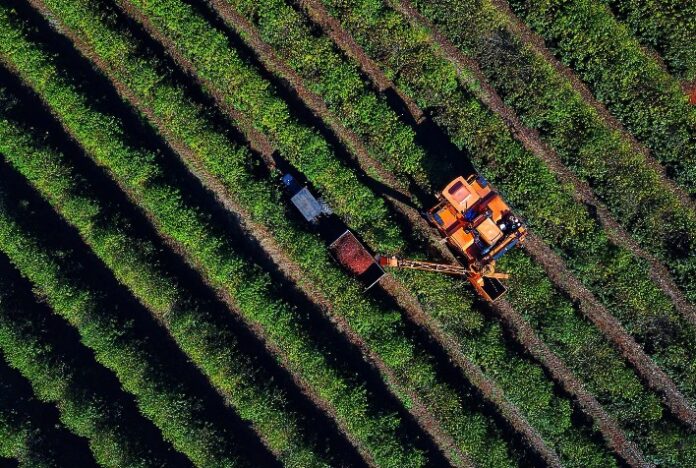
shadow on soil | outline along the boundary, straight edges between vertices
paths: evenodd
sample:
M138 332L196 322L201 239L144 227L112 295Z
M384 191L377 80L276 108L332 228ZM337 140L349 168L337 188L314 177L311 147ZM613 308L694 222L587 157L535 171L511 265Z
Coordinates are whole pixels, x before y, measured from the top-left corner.
M331 129L312 112L285 81L266 69L253 50L212 11L203 6L196 0L186 0L196 6L219 29L226 33L231 44L245 60L257 69L264 79L271 82L280 97L287 102L294 115L303 123L318 130L342 161L355 170L361 181L379 195L395 199L413 208L419 209L411 200L366 174ZM526 444L501 416L492 404L485 403L485 399L452 364L449 358L439 343L432 339L428 332L404 316L405 321L410 323L409 332L414 341L434 356L438 375L445 376L447 381L460 390L463 405L481 412L496 422L511 446L511 450L519 455L523 462L535 467L544 462L533 452L529 451ZM426 168L434 187L444 186L458 175L476 172L467 155L453 144L445 133L429 117L417 125L406 110L406 105L393 90L387 97L391 104L414 128L417 143L424 147L427 153L440 155L436 166ZM415 232L410 221L396 212L394 222L398 224L412 248L420 249L425 244L432 255L438 255L432 246ZM335 215L326 222L321 223L319 230L327 245L348 227ZM369 293L388 310L399 310L398 306L388 293L377 286ZM409 190L423 207L428 207L436 202L434 196L419 189L411 182ZM493 320L498 320L482 301L477 308ZM293 170L302 185L308 185L315 193L319 193L305 177ZM507 345L520 353L526 352L515 340L509 339ZM282 160L277 166L282 170L291 169L292 165ZM300 217L294 213L288 214L301 223Z
M43 339L53 344L68 365L78 370L82 388L86 388L88 392L100 395L107 401L120 408L115 422L126 426L137 427L143 439L143 443L175 466L192 466L185 457L174 450L172 446L163 440L160 431L152 423L141 416L132 395L124 393L115 375L96 361L92 350L81 344L80 337L76 330L48 307L45 303L38 301L32 293L32 285L10 264L9 259L0 252L0 272L13 285L12 311L31 318L32 322L40 324L44 332ZM45 417L57 417L57 408L50 408ZM0 169L3 179L7 176L5 166L1 164ZM77 436L77 447L86 442ZM18 197L20 203L24 205L27 201L22 197Z
M46 113L39 114L32 111L43 104L34 96L30 96L25 92L21 99L25 109L30 110L25 115L32 123L48 129L50 143L61 150L64 154L72 156L71 160L77 167L79 172L89 183L90 191L100 199L106 202L111 210L125 214L127 219L132 220L130 226L132 233L137 237L153 243L158 251L164 253L159 256L163 269L173 272L210 314L220 329L229 330L237 340L240 349L269 374L268 378L278 383L295 409L306 418L306 433L313 435L322 451L336 452L333 456L349 465L356 466L360 464L360 457L338 432L336 426L301 393L294 383L289 373L278 364L274 357L270 355L261 342L244 324L240 322L203 282L199 274L188 265L185 261L161 242L154 228L140 210L133 205L109 176L99 168L71 141L64 136L59 124ZM234 237L240 236L239 229L229 214L225 212L221 214L226 223L235 227ZM190 181L193 186L187 188L202 191L198 183ZM7 84L9 80L0 78L0 87ZM224 211L214 203L210 202L219 212ZM0 77L7 77L1 71ZM3 172L10 172L9 167ZM149 140L154 137L150 133ZM218 399L217 395L212 401Z
M3 161L0 165L0 177L7 192L12 194L16 205L9 207L23 228L39 235L40 242L49 250L62 253L61 258L66 258L64 273L77 284L98 292L97 300L102 304L104 309L118 313L112 319L131 326L133 336L145 338L140 347L147 355L155 358L166 373L175 376L174 381L180 383L182 391L195 395L206 402L206 406L197 409L200 417L213 422L224 430L229 439L236 441L241 453L251 459L262 460L271 467L276 463L249 428L248 424L240 419L211 388L207 380L180 350L169 335L142 305L136 301L124 287L120 285L110 272L82 241L72 227L68 225L15 173ZM105 374L92 382L107 381L108 374L104 369ZM116 378L111 374L112 383Z
M0 351L0 385L3 389L3 401L19 401L21 406L13 409L25 414L32 423L33 427L39 428L39 432L31 437L32 443L38 443L38 447L55 455L55 459L64 466L69 466L89 468L96 468L98 465L91 455L87 439L76 435L65 428L59 420L59 412L56 406L41 401L36 398L29 382L19 372L7 365ZM12 269L6 257L0 253L0 275L3 279L3 286L18 292L14 295L25 295L22 286L17 285L18 273ZM20 305L17 311L33 317L32 311L27 310L40 307L34 303L29 307L26 302ZM0 458L0 466L4 467L9 465L3 464Z

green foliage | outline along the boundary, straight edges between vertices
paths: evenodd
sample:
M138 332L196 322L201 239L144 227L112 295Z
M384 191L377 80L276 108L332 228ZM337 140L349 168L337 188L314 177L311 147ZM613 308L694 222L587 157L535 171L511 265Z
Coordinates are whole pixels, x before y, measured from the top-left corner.
M427 351L414 347L413 341L405 338L404 324L398 313L387 310L364 298L360 286L351 281L332 264L322 243L315 237L302 232L288 220L283 210L278 208L278 200L273 188L250 179L243 159L231 157L228 143L211 129L208 121L200 117L195 118L190 106L182 100L168 102L165 107L162 101L152 100L140 90L148 88L138 86L138 81L150 71L144 68L140 59L137 66L114 71L121 80L126 80L150 108L172 108L172 102L176 102L177 110L173 115L183 115L186 119L179 125L171 118L166 128L197 150L209 170L222 179L238 200L251 211L255 221L267 223L276 237L309 274L310 278L332 302L334 309L344 315L375 352L419 393L436 415L447 415L443 422L465 449L474 451L490 464L505 464L506 448L497 437L493 439L484 418L476 414L472 419L469 398L463 402L456 391L446 384L435 374ZM160 88L166 86L167 81L160 78L157 82ZM548 384L544 384L543 389L549 391ZM530 389L537 385L530 381ZM118 63L127 64L126 59Z
M190 5L177 0L149 1L135 0L130 3L149 19L158 30L176 45L183 57L193 65L199 78L210 83L222 92L225 102L247 117L255 128L270 138L283 156L309 179L324 195L334 210L367 239L388 246L388 251L397 251L404 247L399 240L399 230L387 214L385 203L364 185L360 183L354 171L335 157L334 152L318 132L300 123L292 114L286 102L282 100L253 67L249 66L229 44L224 32L214 28Z
M631 31L642 44L649 46L658 51L672 73L683 79L692 81L696 79L696 29L696 3L687 1L671 0L605 0L619 18L629 27Z
M415 133L411 128L401 123L397 114L392 111L383 97L369 90L356 64L345 59L335 48L329 37L313 35L308 24L304 22L300 14L281 0L271 0L261 3L251 0L226 0L234 9L257 27L259 33L265 42L272 46L283 61L302 77L304 84L313 92L321 96L328 107L340 122L356 134L366 144L371 155L400 177L412 177L425 187L430 183L422 170L424 150L415 143ZM238 33L244 37L244 32L240 29Z
M696 193L696 109L690 105L678 82L663 70L657 62L645 52L626 26L617 22L604 2L597 0L574 0L570 1L548 0L511 0L510 5L534 31L541 35L552 50L563 62L572 68L589 87L597 99L604 103L610 111L632 133L650 149L655 158L664 165L668 173L692 195Z
M571 425L569 403L553 395L552 385L544 375L540 368L526 359L506 348L507 344L502 331L498 324L488 322L485 326L494 337L487 346L478 346L482 353L487 353L497 356L494 367L492 360L479 360L502 382L504 390L510 390L510 397L514 403L530 409L527 413L541 426L556 426L570 432L578 430ZM403 345L386 347L384 343L396 343L402 333L398 328L395 333L385 328L384 319L375 322L374 319L355 321L355 311L347 312L356 330L365 336L373 349L384 350L388 353L385 360L388 364L397 363L399 372L409 367L408 380L417 378L427 396L432 392L432 377L425 374L421 377L414 373L413 359L409 359L410 352ZM459 291L459 305L465 312L450 315L450 323L455 323L459 326L466 321L480 323L479 314L472 309L471 296L459 285L454 285L452 281L446 281L449 291ZM313 270L311 275L314 281L323 285L322 293L346 282L332 282L326 272L326 254L322 253L321 261L309 262L301 260L302 265ZM218 169L221 163L213 161L209 163L211 171L230 183L226 184L229 189L238 191L239 187L249 188L249 183L240 184L223 175L236 171L223 165ZM423 277L419 278L413 277L408 284L414 286L419 284L426 298L435 299L436 294L431 287L442 279L440 277L431 281ZM471 434L466 437L453 423L443 422L466 447L476 447L471 441ZM474 343L481 330L472 330L461 345L464 350L475 347ZM438 413L451 412L452 403L445 404L445 399L439 396L434 403ZM476 449L473 455L483 461L487 457L487 463L498 463L491 456L491 450L484 452ZM527 380L523 386L511 375L527 375ZM264 213L257 218L262 222L269 223L269 214ZM327 295L336 302L348 303L345 298L337 298L332 294ZM485 440L486 431L478 431L479 444ZM398 316L394 315L388 319L394 328L397 324ZM590 442L575 433L575 438L590 447ZM504 457L503 446L498 445L496 455ZM298 15L291 16L288 11L278 15L289 19ZM270 229L275 233L279 233L278 222ZM293 245L291 251L297 255L302 251ZM128 80L127 74L119 74L119 79ZM378 245L379 249L389 249L388 245ZM451 308L451 298L444 307ZM395 361L390 356L397 356L399 361ZM472 352L469 356L476 358L476 354ZM299 244L306 250L306 244ZM391 115L392 120L396 120L396 116ZM371 138L379 138L375 134ZM223 53L219 50L218 57ZM318 270L317 265L323 265Z
M525 317L539 332L540 338L562 358L625 430L634 437L645 454L660 466L690 466L696 459L696 437L674 422L655 394L646 389L633 370L592 324L577 315L572 306L561 294L553 290L553 286L538 265L534 265L530 258L516 251L505 257L501 263L501 269L513 272L509 299L523 312ZM671 460L668 464L663 460Z
M539 132L540 137L555 150L567 167L589 184L598 198L605 203L616 219L639 244L664 262L689 297L696 300L696 258L685 253L696 250L696 214L666 189L659 176L622 138L620 133L606 126L594 109L575 91L570 83L529 46L509 32L507 19L484 0L460 0L454 3L447 1L415 2L425 15L435 22L440 30L467 54L475 58L490 82L526 125ZM463 29L460 24L472 24Z
M142 428L146 423L131 404L126 403L128 397L120 391L116 392L106 386L102 387L95 385L98 365L91 358L79 359L75 356L89 356L90 350L80 345L67 349L57 344L55 333L61 330L55 323L61 319L48 320L48 315L35 304L21 298L16 292L18 286L10 281L6 261L3 257L2 274L0 281L0 347L8 363L15 368L30 382L37 397L44 402L54 404L59 408L61 422L72 432L87 439L93 456L100 465L107 467L160 467L170 462L171 446L166 451L152 444L146 444ZM39 439L50 436L38 428L30 430L27 422L24 427L16 427L11 443L16 444L15 449L32 450L31 442L44 443ZM80 461L78 447L71 447L66 461L52 466L84 466L85 461ZM124 426L124 415L135 425ZM21 402L12 403L13 410L19 411ZM36 404L36 401L26 400L23 405ZM1 400L9 394L3 391ZM27 466L34 466L26 459ZM1 383L9 382L2 378Z
M84 344L93 350L98 361L116 374L126 390L136 396L139 409L160 428L165 438L197 464L214 467L247 466L249 461L238 458L238 448L235 437L229 427L214 420L205 411L205 401L199 393L177 377L177 369L167 366L166 359L148 336L143 336L136 328L133 316L129 316L123 309L123 304L114 303L104 292L84 283L83 278L90 276L84 266L70 252L49 249L44 246L47 239L34 232L29 232L18 223L18 219L27 219L27 214L12 213L5 199L0 206L0 248L30 281L49 305L79 331ZM8 17L5 9L0 14L0 21L6 26ZM14 46L22 41L13 41ZM3 32L11 30L3 27Z
M9 115L7 107L0 109L0 128L0 150L15 168L27 178L68 222L74 225L93 250L114 273L118 280L129 288L167 327L181 348L196 364L234 407L241 417L252 422L269 447L289 466L319 466L327 464L304 437L299 416L286 402L287 397L255 359L242 351L229 323L216 317L216 306L197 299L196 294L163 265L168 264L162 253L152 241L134 233L132 228L137 222L110 206L109 201L95 196L94 187L79 172L67 158L41 141L41 135L35 130L24 128Z
M30 390L26 381L5 363L4 359L0 359L0 430L0 457L17 459L22 466L34 468L58 468L68 466L79 466L88 467L96 465L87 452L75 446L68 449L59 445L67 431L57 419L45 415L48 408L36 399ZM1 303L0 308L5 306Z

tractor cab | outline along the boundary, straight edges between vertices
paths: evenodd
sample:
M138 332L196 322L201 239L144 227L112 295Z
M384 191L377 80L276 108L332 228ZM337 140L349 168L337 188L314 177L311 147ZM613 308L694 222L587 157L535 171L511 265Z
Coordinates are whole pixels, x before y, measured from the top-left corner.
M483 297L493 301L505 292L504 286L494 277L495 261L525 238L527 230L499 194L493 191L485 179L481 176L473 175L468 178L458 177L445 187L439 196L440 202L426 213L427 218L431 224L437 228L448 244L470 269L469 279Z

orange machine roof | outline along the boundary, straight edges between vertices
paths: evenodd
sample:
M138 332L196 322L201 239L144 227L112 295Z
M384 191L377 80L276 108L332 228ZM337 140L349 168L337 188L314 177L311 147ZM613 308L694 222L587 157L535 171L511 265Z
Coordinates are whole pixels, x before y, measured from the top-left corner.
M503 233L493 220L490 218L485 218L476 228L482 240L489 245L495 244L503 235Z
M496 223L500 221L505 213L511 210L509 207L503 200L499 195L495 194L488 202L487 207L492 212L491 217Z
M467 249L474 243L474 236L470 233L465 232L464 228L460 228L447 239L463 252L463 253L467 253Z
M442 193L446 200L450 202L456 209L462 211L472 206L480 199L480 195L475 191L471 185L467 183L463 177L458 177L445 188Z
M456 211L455 213L449 205L445 205L435 212L436 215L443 223L437 222L441 230L448 235L451 231L455 229L459 222Z

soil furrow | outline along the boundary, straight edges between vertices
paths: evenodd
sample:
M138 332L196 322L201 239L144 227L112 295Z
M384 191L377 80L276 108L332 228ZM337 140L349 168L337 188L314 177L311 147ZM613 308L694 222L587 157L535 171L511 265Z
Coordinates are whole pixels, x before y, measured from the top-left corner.
M502 414L516 431L520 432L533 449L538 453L552 466L560 466L560 461L555 453L546 446L537 431L526 421L517 408L504 398L502 390L486 379L482 371L477 368L456 350L456 346L450 341L446 344L440 341L447 354L458 356L453 359L462 369L469 380L486 396L492 396L491 401L498 407ZM339 137L347 139L356 151L360 163L378 171L380 175L392 183L392 187L403 195L409 196L406 191L398 187L394 177L382 168L377 162L372 159L358 137L341 125L338 132ZM296 90L301 90L300 96L312 109L316 108L322 118L330 118L330 112L326 107L321 98L311 93L303 86L302 81L296 74L290 72L285 77ZM398 210L406 215L412 223L421 225L427 232L427 226L418 213L397 200L393 199L398 206ZM219 107L228 112L230 106L216 93L213 86L201 79L202 84L214 97ZM273 61L273 66L283 69L290 70L274 54L261 60ZM156 32L141 15L137 14L137 20L144 24L150 34L157 37ZM194 69L187 62L186 66L188 73L195 77ZM167 45L168 52L173 55L178 55L176 49ZM179 63L186 63L180 56L175 59ZM255 50L263 56L264 50ZM273 51L265 45L266 52ZM472 374L476 368L478 375ZM249 30L253 32L253 28L249 25ZM478 387L483 383L484 387Z
M510 31L518 36L536 52L543 56L546 61L561 75L567 79L572 86L583 98L602 118L609 127L620 133L624 140L630 144L633 151L644 156L645 163L659 174L663 184L676 196L683 205L696 211L696 202L666 174L664 166L651 156L649 149L635 138L608 110L605 105L596 99L585 83L581 81L573 71L554 56L552 52L547 48L544 39L533 31L521 20L514 13L506 0L491 0L493 5L508 18Z
M147 18L130 5L127 0L116 0L116 2L123 11L141 25L146 32L164 47L179 67L194 81L201 83L214 99L219 106L224 103L224 97L214 91L214 85L204 78L198 77L192 64L178 53L176 46L172 40L152 26ZM246 138L251 148L262 156L266 164L273 167L275 163L273 156L276 149L274 143L265 135L255 128L248 118L231 106L225 109L228 115Z
M261 244L280 269L299 286L316 303L321 305L324 310L329 311L329 319L349 338L351 342L362 350L363 354L386 378L387 382L405 392L414 402L414 415L423 427L444 450L445 455L452 449L468 465L472 464L468 458L456 445L453 439L440 428L434 417L427 411L417 395L399 383L397 377L351 328L343 318L332 312L332 306L328 299L310 285L303 277L300 268L271 240L271 235L265 227L250 221L249 235L263 240ZM326 106L322 98L309 90L304 84L302 78L282 61L271 47L262 40L254 27L223 0L208 0L216 12L235 29L239 28L266 66L287 80L291 87L316 115L326 122L334 132L351 150L363 168L368 167L378 173L381 178L389 181L392 186L396 186L396 179L370 156L369 152L358 136L339 122ZM405 205L398 198L387 195L392 203L409 218L411 222L422 221L418 213L404 211ZM216 194L225 192L225 187L206 176L206 184L210 183ZM237 206L235 209L243 219L251 219ZM404 190L396 188L405 199L411 196ZM230 199L230 195L225 195L224 200ZM454 460L449 459L455 465L459 464Z
M629 360L636 368L636 363L644 364L644 368L638 368L638 371L645 377L649 378L655 375L655 369L659 370L661 374L660 378L653 378L650 386L662 393L669 407L683 420L689 424L692 417L691 410L683 396L676 390L676 386L640 349L640 355L643 359L633 360ZM562 290L568 290L569 285L561 282L562 278L557 275L549 275ZM583 299L588 298L592 298L596 304L596 300L588 291L588 295L582 296ZM558 258L559 265L563 265L563 261ZM574 277L575 284L580 284ZM645 364L653 364L649 368ZM455 50L454 52L450 51L450 54L458 52ZM619 324L616 320L614 324ZM623 329L623 333L628 336ZM549 253L552 250L548 249ZM605 335L608 332L604 331ZM612 336L606 335L610 338Z
M446 434L434 417L426 408L418 395L402 384L396 376L351 328L345 319L337 314L331 313L332 307L330 303L316 287L313 283L305 278L300 266L284 253L273 239L273 235L263 226L252 221L249 213L232 201L232 197L221 183L207 174L195 153L174 137L159 123L153 113L145 108L128 90L123 90L124 97L146 113L151 121L156 123L159 131L164 134L168 144L178 154L204 186L214 193L218 202L237 219L238 223L250 238L256 240L278 269L291 280L323 311L327 312L327 317L350 342L361 350L362 355L383 374L388 384L409 397L413 402L413 408L409 410L424 431L429 434L454 466L474 466L467 456L462 452L451 437ZM227 107L222 97L217 94L213 96L219 106L227 111ZM187 72L192 73L192 66L180 57L175 57L176 62L186 62ZM459 458L464 461L463 465L450 457L450 452L456 453ZM342 428L344 434L354 446L358 443L349 436L346 429ZM273 167L274 161L265 160L269 167ZM270 144L266 137L259 133L257 134ZM177 53L172 44L171 54ZM335 420L335 413L330 413ZM209 89L209 84L203 84ZM230 111L230 117L235 118ZM326 405L319 405L324 409Z
M173 41L165 35L161 34L154 28L150 24L147 18L142 15L125 0L115 0L119 7L138 23L142 25L149 35L162 44L170 53L175 62L188 74L192 80L199 81L204 79L197 76L194 68L191 63L183 58L180 54L176 53L176 47ZM263 157L266 164L273 166L275 163L272 156L275 151L275 145L263 134L254 127L252 123L242 113L231 107L227 111L230 117L244 134L251 148ZM216 101L222 101L221 97L217 95L213 95ZM212 84L205 82L206 88L212 88Z
M531 446L544 460L550 467L561 467L562 463L557 454L547 446L539 432L530 425L518 408L507 399L503 391L493 381L486 377L482 369L473 363L462 353L454 339L444 331L437 321L427 314L413 294L391 277L381 280L382 288L393 296L413 321L422 327L441 344L446 351L448 356L462 371L464 375L481 393L485 398L491 401L516 432L522 435L527 444Z
M53 25L59 26L59 33L69 38L79 52L105 73L122 98L145 114L163 136L163 140L175 153L179 155L197 178L215 194L217 199L228 211L242 229L247 231L252 239L249 229L240 217L242 211L228 199L220 195L225 192L222 186L203 176L195 153L171 135L156 117L153 111L142 104L138 98L124 85L108 76L108 66L73 32L63 27L62 23L51 14L41 0L28 0L31 5L52 21ZM296 386L301 390L302 394L337 424L341 433L358 451L368 465L376 466L371 457L339 421L335 411L329 404L322 400L304 379L292 371L284 351L268 341L262 326L249 322L243 315L238 313L235 301L228 293L214 286L203 273L204 269L195 260L191 259L180 245L157 229L157 231L164 242L172 251L199 273L203 282L255 335L271 355L276 356L287 370ZM115 183L135 206L140 207L139 200L124 186L114 179ZM269 233L258 238L259 243L271 253L274 249ZM157 222L147 211L141 210L146 219L154 226L158 226ZM79 141L68 128L61 123L64 130L80 146ZM267 445L261 434L256 433L259 437Z
M510 403L502 397L502 390L496 387L495 395L501 396L498 400L491 399L496 406L505 405L509 408L500 407L501 413L507 418L511 418L510 423L516 430L520 431L533 448L553 466L560 466L560 461L555 453L546 447L539 435ZM338 132L340 137L349 139L351 146L356 149L356 154L362 164L379 171L380 175L397 187L394 177L373 160L358 137L344 127ZM294 76L286 77L293 86L298 85L303 91L299 96L312 108L318 103L323 110L321 117L329 118L330 112L326 107L321 98L313 94L304 87L300 78L293 73ZM225 101L214 89L213 85L197 77L206 90L213 95L219 107L226 112L230 111L230 107ZM416 211L410 210L407 215L411 222L420 224L424 221ZM448 355L457 355L456 347L450 348L440 341L441 346L445 349ZM470 379L472 383L478 387L478 382L484 382L483 372L478 371L482 374L475 379ZM407 206L394 198L391 198L403 213ZM148 32L158 39L159 37L151 26L145 25ZM274 66L286 68L288 67L275 57ZM167 45L168 52L173 55L178 55L174 46ZM187 63L186 67L189 74L194 76L195 72L191 64ZM136 13L138 21L147 23L147 19ZM410 197L402 188L397 191L406 197ZM459 365L465 358L460 355L460 359L454 359ZM175 59L179 63L186 62L180 56ZM443 446L456 446L453 441ZM466 376L470 377L466 368L462 368ZM481 388L482 394L487 395L485 388ZM465 455L466 464L472 464ZM472 368L473 364L467 362L466 366ZM438 428L437 432L444 434L442 430ZM458 454L464 455L458 448ZM286 257L286 262L292 262ZM490 383L489 385L492 389L494 385ZM372 354L368 350L366 355ZM281 252L276 250L277 255ZM428 432L427 427L423 428ZM345 327L349 326L344 323Z
M322 28L324 32L336 43L345 54L359 63L362 71L369 77L371 81L380 92L390 90L397 94L401 101L409 112L416 125L424 120L425 114L413 100L399 89L381 70L377 64L367 56L359 45L353 39L325 9L318 0L299 0L299 4L303 6L311 19Z
M631 363L647 385L661 395L665 403L675 416L696 431L696 412L688 401L678 389L670 377L658 366L651 359L640 346L626 331L618 320L611 315L603 305L568 271L561 258L539 238L532 234L528 238L525 244L526 249L538 264L542 266L552 281L568 294L571 298L579 303L580 308L591 321L601 330L604 335L612 341L627 361Z
M556 381L560 383L566 392L574 396L585 413L589 415L598 426L608 444L630 465L636 467L649 467L654 465L648 462L636 444L628 440L623 431L612 417L608 415L602 406L590 392L586 390L582 382L577 379L572 372L546 345L535 333L531 327L511 306L505 299L495 303L492 307L514 332L517 339L546 368Z
M431 436L443 450L447 457L451 451L457 454L464 464L452 459L448 460L455 466L473 466L466 455L459 449L453 439L441 429L432 414L428 411L418 395L399 382L398 378L350 327L345 319L333 313L331 304L313 284L304 278L301 267L287 256L273 239L272 234L263 226L250 220L252 216L239 206L221 183L206 173L195 152L168 132L150 109L143 105L137 97L121 83L108 77L121 96L146 115L162 134L165 142L183 161L191 171L214 195L218 203L222 205L249 238L256 242L283 275L299 286L301 290L316 305L346 338L351 343L359 349L369 365L376 367L384 376L387 383L412 400L413 406L410 411L423 430ZM337 421L335 411L318 397L309 386L298 376L291 372L295 383L312 402ZM69 37L83 54L95 63L102 70L108 70L107 65L90 51L88 46L70 32L63 29L62 33ZM264 339L264 332L260 326L244 321L272 354L281 357L283 365L288 370L288 362L284 360L282 351ZM167 245L197 271L202 271L200 266L189 259L176 242L160 233ZM218 297L233 310L236 308L233 298L223 291L219 291L204 278L206 285L214 291ZM368 464L375 465L369 455L362 450L347 430L338 423L342 433L360 452ZM145 213L149 221L155 226L155 221ZM137 200L128 195L133 203L137 205ZM38 3L42 0L29 0Z
M645 250L620 226L604 203L597 199L589 185L569 170L555 151L542 141L538 132L524 125L514 111L505 104L495 89L491 86L475 60L467 56L439 32L435 26L412 6L408 0L394 0L393 4L395 8L430 32L432 42L441 48L449 60L462 72L459 76L473 84L472 88L480 100L503 119L517 139L523 144L526 149L545 162L561 182L571 184L574 190L573 195L577 202L595 207L600 222L611 241L628 250L637 257L646 261L650 268L650 277L672 301L675 307L687 320L696 326L696 307L687 299L682 291L676 284L667 268L653 255Z

